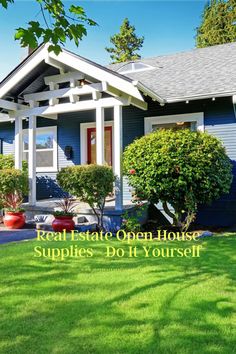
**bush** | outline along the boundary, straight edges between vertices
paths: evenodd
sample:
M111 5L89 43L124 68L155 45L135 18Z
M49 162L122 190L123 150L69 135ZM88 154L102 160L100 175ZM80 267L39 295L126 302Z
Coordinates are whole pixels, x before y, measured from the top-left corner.
M10 200L14 201L17 198L18 201L23 200L23 196L27 195L28 191L28 180L27 173L24 171L19 170L11 168L7 169L0 169L0 204L1 208L8 204Z
M6 155L0 154L0 170L7 169L14 169L14 156L12 155ZM25 161L23 161L22 166L23 171L27 171L27 162Z
M68 167L62 169L57 175L57 180L61 188L66 192L78 198L82 201L89 204L92 209L97 217L98 223L99 228L103 229L103 217L105 202L106 197L113 192L113 186L115 179L113 172L111 167L99 165L80 165L76 166Z
M220 141L207 133L195 132L186 129L184 130L159 130L136 140L124 150L124 171L128 176L130 185L135 188L136 193L139 198L147 200L155 204L161 201L164 209L168 215L172 217L174 225L186 230L194 218L199 204L210 204L213 200L217 199L224 193L228 193L232 180L232 166ZM171 212L167 203L171 204L174 209L174 213Z

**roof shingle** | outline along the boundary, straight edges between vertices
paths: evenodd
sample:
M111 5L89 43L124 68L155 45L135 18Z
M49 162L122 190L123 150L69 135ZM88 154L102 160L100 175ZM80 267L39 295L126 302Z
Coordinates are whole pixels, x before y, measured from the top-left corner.
M129 78L139 81L166 100L174 100L180 98L203 95L211 95L229 92L236 92L236 42L227 44L192 50L187 52L182 52L171 55L158 56L153 58L139 59L140 62L153 66L154 70L149 70L124 74ZM116 72L125 63L113 64L108 67Z

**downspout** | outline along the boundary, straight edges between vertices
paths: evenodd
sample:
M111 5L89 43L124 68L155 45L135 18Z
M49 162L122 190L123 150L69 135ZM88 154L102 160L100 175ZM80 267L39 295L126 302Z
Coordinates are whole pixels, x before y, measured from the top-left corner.
M236 95L233 95L232 98L233 108L235 117L236 119Z

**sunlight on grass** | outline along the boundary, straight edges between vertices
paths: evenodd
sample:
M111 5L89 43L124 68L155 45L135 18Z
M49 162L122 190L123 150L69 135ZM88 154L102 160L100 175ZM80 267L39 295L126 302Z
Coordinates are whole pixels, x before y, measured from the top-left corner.
M231 234L227 237L216 237L199 241L205 247L199 258L145 258L141 256L137 258L115 258L109 259L104 257L104 244L92 243L96 254L91 258L69 258L63 261L55 261L34 257L34 251L37 241L14 243L1 246L0 272L1 272L0 353L6 354L10 353L25 354L29 353L102 354L131 354L208 353L231 353L236 352L235 342L236 338L235 323L235 283L236 275L235 266L236 236ZM168 247L189 247L189 242L169 242ZM118 240L111 240L110 245L120 247ZM57 247L68 247L68 242L61 242ZM91 247L91 243L85 241L82 247ZM43 242L44 247L49 247L49 243ZM123 242L122 247L127 248L127 244ZM50 247L56 247L51 241Z

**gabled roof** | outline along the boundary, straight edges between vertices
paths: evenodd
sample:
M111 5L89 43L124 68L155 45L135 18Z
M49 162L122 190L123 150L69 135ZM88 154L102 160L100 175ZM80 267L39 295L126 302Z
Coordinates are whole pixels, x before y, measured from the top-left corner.
M58 67L59 68L63 67L66 71L78 71L84 73L86 79L102 81L106 82L117 90L117 95L119 96L121 92L140 101L144 101L142 96L137 87L133 84L132 79L124 76L94 62L63 49L57 57L53 52L48 53L48 45L45 44L40 46L24 60L8 75L4 78L0 84L0 98L2 98L6 95L14 97L25 94L28 87L37 81L34 92L41 89L42 91L44 84L43 75L46 71L48 76L50 73L50 69L55 71L51 74L59 73ZM53 65L52 62L58 64Z
M99 80L107 81L119 90L140 100L143 100L142 96L139 91L147 95L161 103L170 102L176 102L194 99L223 96L230 96L236 94L236 43L228 43L230 44L219 45L201 49L196 49L171 55L159 56L151 58L141 59L139 61L153 68L150 70L122 73L117 72L125 63L114 64L107 67L98 64L90 60L64 49L57 57L54 53L48 54L47 45L41 45L22 62L0 82L0 98L7 96L16 96L27 93L27 90L41 91L45 88L43 77L45 74L50 75L57 73L59 70L45 63L45 58L49 56L55 60L62 63L67 69L71 69L85 71L87 76L95 77Z
M124 74L132 80L137 80L149 88L168 102L179 101L187 99L195 98L231 95L236 92L236 43L228 43L230 44L219 45L200 49L196 49L171 55L160 56L138 60L141 62L153 66L153 70L140 71ZM110 65L109 68L116 71L124 65L124 63Z

